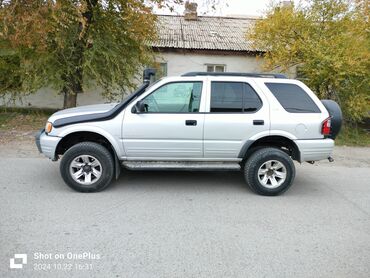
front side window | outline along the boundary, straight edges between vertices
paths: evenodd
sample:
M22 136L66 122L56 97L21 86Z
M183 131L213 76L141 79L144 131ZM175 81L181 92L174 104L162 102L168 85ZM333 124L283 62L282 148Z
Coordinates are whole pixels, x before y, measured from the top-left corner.
M254 112L258 110L262 105L261 101L254 89L247 83L239 82L212 82L211 87L211 112L226 112L230 113Z
M190 113L199 112L202 88L202 82L179 82L175 83L170 83L163 86L159 88L142 100L145 106L146 112L153 113Z
M279 83L265 83L265 84L286 111L292 113L320 113L320 110L308 94L299 86L295 84Z

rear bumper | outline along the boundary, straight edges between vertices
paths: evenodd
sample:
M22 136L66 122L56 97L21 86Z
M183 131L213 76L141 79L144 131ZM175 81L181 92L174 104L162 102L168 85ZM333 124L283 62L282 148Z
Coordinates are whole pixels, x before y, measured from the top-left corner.
M297 145L300 151L300 162L307 161L316 161L326 159L331 156L334 148L334 140L330 139L316 139L312 140L294 140Z
M56 158L55 154L56 148L59 142L62 138L53 136L49 136L45 133L44 129L42 129L36 134L35 138L35 142L38 149L40 153L42 153L47 157L53 160L57 159Z

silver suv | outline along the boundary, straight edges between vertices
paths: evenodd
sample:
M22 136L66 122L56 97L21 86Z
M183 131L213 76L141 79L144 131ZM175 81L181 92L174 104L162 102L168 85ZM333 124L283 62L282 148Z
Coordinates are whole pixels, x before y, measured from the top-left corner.
M264 195L277 195L287 190L294 180L295 174L294 160L301 162L312 162L324 159L332 160L331 156L334 145L334 140L340 129L342 119L340 107L333 100L320 101L312 91L300 81L289 79L277 74L217 73L191 72L178 77L168 77L150 85L150 77L154 74L154 70L144 70L144 84L125 100L119 103L85 106L59 111L50 117L45 128L37 134L36 141L39 151L54 161L61 157L60 172L67 185L80 192L95 192L105 189L113 179L120 175L121 165L130 170L174 169L179 170L242 170L247 184L257 193Z

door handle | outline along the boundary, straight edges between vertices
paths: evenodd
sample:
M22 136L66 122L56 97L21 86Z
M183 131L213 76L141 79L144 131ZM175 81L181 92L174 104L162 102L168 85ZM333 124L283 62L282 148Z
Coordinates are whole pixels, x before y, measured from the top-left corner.
M264 120L253 120L253 125L264 125Z
M197 121L195 120L186 120L185 123L187 126L196 126L197 125Z

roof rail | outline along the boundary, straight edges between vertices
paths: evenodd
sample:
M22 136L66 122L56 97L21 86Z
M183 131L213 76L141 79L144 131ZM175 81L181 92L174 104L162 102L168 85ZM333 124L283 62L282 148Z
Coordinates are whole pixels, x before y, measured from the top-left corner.
M197 76L239 76L248 77L267 78L281 78L285 79L287 78L284 74L264 73L247 73L229 72L190 72L180 75L184 77Z

